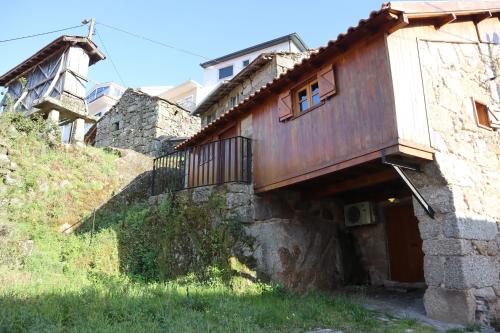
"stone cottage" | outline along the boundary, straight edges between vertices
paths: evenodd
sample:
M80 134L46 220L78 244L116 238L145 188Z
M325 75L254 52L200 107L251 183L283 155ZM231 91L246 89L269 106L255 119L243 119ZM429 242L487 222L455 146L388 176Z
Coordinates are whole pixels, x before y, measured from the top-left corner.
M281 52L263 53L259 55L250 63L231 79L221 83L198 105L192 114L201 116L202 126L205 126L222 115L227 111L249 96L257 90L282 74L299 62L310 55L311 51L305 51L301 52Z
M498 56L500 51L500 1L390 2L312 55L224 113L178 146L178 164L155 164L158 178L162 169L179 168L178 178L174 184L196 200L202 200L213 191L222 191L234 213L239 215L259 244L255 254L259 274L297 290L311 288L330 289L349 284L394 285L406 288L425 288L424 303L428 317L456 323L469 324L477 322L499 328L500 322L500 131L500 65Z
M172 151L175 146L200 129L200 118L190 115L190 112L179 105L156 96L151 96L135 89L127 89L118 102L97 122L95 130L95 147L102 147L128 148L150 156L160 156Z

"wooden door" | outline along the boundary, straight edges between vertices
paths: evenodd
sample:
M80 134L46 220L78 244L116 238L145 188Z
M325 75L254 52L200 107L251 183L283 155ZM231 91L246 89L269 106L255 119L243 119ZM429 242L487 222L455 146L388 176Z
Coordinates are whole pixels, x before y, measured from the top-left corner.
M422 241L418 229L418 221L413 212L412 201L408 201L397 204L391 205L384 208L389 256L390 262L390 270L391 280L405 283L424 282Z

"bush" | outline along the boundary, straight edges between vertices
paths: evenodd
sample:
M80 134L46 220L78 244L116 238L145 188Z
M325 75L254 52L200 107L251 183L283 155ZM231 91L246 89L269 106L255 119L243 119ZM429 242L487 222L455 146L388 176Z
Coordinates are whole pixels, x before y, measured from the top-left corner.
M42 118L42 116L38 113L28 117L24 113L9 111L1 114L0 131L4 132L8 132L9 127L14 128L17 132L25 134L25 135L35 137L41 141L50 145L53 145L61 141L60 133L58 125L48 122Z
M232 276L231 259L234 255L245 262L249 261L243 255L243 249L253 248L253 239L246 235L240 222L236 219L226 218L226 207L220 197L212 196L206 203L196 204L182 197L168 195L157 208L150 208L145 204L136 204L118 212L101 212L96 215L96 232L102 233L102 229L113 228L116 233L120 266L120 271L145 281L156 280L173 280L182 277L189 283L199 282L208 283L215 281L229 282ZM90 218L78 233L89 233L92 223Z
M172 279L192 273L200 282L207 282L215 278L229 283L233 272L230 259L235 255L245 261L241 248L253 248L253 239L246 235L240 222L236 219L227 217L227 208L220 196L213 195L204 203L196 203L185 197L175 197L169 194L163 201L156 212L158 220L165 222L164 233L161 238L161 251L158 261L161 279Z

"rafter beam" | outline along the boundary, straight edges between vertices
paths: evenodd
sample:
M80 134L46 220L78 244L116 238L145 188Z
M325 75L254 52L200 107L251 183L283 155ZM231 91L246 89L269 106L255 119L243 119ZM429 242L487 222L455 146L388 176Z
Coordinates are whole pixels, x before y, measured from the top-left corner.
M390 28L388 32L391 33L404 27L408 25L409 25L409 19L407 15L405 14L396 15L391 13L390 12L391 17L395 18L397 21L397 23L395 25Z
M475 15L474 20L477 24L478 23L484 20L492 17L493 15L491 11L486 11L483 13Z
M439 29L445 25L455 21L457 18L456 14L455 13L452 13L436 18L434 25L436 29Z
M397 179L398 177L394 171L390 169L385 169L380 171L367 174L354 178L345 180L332 184L326 186L319 190L314 191L311 196L319 198L320 197L332 195L375 185Z

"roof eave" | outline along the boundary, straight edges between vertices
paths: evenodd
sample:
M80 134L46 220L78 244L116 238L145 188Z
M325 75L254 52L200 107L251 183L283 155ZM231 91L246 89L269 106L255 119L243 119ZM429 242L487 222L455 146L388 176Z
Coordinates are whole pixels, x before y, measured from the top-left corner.
M97 62L106 58L104 54L98 49L96 44L86 37L76 36L70 36L64 35L57 38L48 44L31 56L1 76L0 77L0 85L4 86L19 77L23 75L34 66L43 62L47 59L61 51L68 45L80 45L89 56L89 67Z
M198 106L192 113L192 115L197 115L207 111L216 101L226 93L244 80L253 73L261 68L270 61L277 55L273 53L263 53L255 59L246 67L242 70L234 77L231 80L223 82L212 91Z

